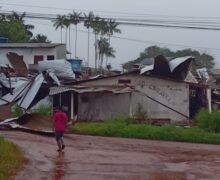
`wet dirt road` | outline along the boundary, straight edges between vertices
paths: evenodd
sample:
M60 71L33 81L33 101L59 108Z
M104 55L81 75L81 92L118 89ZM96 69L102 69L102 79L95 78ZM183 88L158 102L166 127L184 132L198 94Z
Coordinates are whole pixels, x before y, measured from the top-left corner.
M68 134L65 137L66 148L64 153L58 153L55 140L51 137L42 136L16 131L0 131L0 135L20 146L23 150L27 159L29 159L29 163L26 164L24 170L17 174L15 180L24 180L28 179L41 180L45 180L49 179L56 180L75 180L116 180L120 179L133 180L151 179L156 180L171 180L200 179L220 179L220 146L214 145L208 145L185 143L154 141L117 138L111 138L91 136Z

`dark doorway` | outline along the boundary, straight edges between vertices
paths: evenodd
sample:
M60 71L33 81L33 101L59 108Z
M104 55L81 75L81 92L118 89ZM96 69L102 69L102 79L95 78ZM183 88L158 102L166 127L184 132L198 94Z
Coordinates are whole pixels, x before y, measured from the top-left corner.
M190 87L190 93L189 91L190 99L190 119L193 119L198 112L203 108L206 108L207 106L206 92L206 88L205 87L191 86Z

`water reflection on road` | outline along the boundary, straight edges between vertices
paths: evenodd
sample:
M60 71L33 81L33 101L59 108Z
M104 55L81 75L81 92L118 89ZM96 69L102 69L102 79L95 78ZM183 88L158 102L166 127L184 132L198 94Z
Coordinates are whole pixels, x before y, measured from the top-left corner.
M57 180L61 180L65 173L64 168L64 152L58 152L58 154L55 161L55 162L54 178L52 179Z

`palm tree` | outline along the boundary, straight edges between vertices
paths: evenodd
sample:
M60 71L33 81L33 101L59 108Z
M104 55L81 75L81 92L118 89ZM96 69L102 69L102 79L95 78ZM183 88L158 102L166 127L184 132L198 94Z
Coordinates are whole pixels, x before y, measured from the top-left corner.
M90 28L92 27L92 23L94 19L95 15L94 17L93 11L92 13L91 10L87 16L84 12L84 18L85 18L84 22L84 26L88 29L88 52L87 54L88 58L87 56L88 63L88 67L89 65L89 48L90 34Z
M109 40L108 42L109 42L110 45L110 38L114 33L121 33L121 30L117 28L119 24L119 22L118 24L115 20L111 19L107 22L106 32L108 36ZM108 58L112 57L110 56L108 57L106 57L106 66L108 62Z
M116 27L120 24L115 21L116 20L110 19L107 24L107 34L109 37L109 44L110 42L110 37L115 33L121 33L121 30Z
M100 33L103 38L107 33L108 31L108 22L105 20L107 19L103 19L103 17L99 23Z
M109 46L107 50L105 55L106 57L106 64L105 65L107 69L108 59L111 58L115 58L116 57L114 53L115 53L115 49L114 51L113 47L110 46L110 43Z
M64 27L64 23L65 15L57 15L57 18L51 22L55 23L53 25L57 31L58 28L60 28L61 32L61 44L62 42L62 38L63 34L62 36L62 30Z
M67 46L67 40L68 38L67 39L68 35L67 36L68 32L67 33L69 26L70 28L70 20L65 14L64 16L63 25L64 25L66 30L65 37L65 42Z
M70 16L70 23L75 25L75 34L76 32L75 37L75 57L77 57L77 26L80 22L81 18L80 15L81 17L81 12L79 13L73 11L73 13L68 15Z
M99 66L101 70L103 65L104 55L107 59L107 57L115 57L114 52L115 54L115 52L108 42L108 39L106 38L101 37L100 40L98 40L99 57Z
M26 15L26 14L24 11L20 16L17 12L13 11L12 10L11 18L15 19L19 21L23 24L24 24L24 18Z
M105 28L103 28L105 24L104 23L105 20L100 18L101 17L97 16L94 19L93 24L92 22L92 26L95 36L95 68L97 68L98 64L97 59L98 61L98 52L99 48L98 45L99 47L98 42L98 35L101 33L102 36L104 34L104 30L103 29Z

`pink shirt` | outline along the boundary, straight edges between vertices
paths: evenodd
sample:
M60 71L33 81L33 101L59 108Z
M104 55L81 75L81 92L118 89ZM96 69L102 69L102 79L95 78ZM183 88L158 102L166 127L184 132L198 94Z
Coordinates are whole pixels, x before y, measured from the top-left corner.
M55 113L53 117L53 118L55 125L55 131L64 131L66 127L68 117L67 119L67 117L66 113L62 112L63 111L59 111Z

